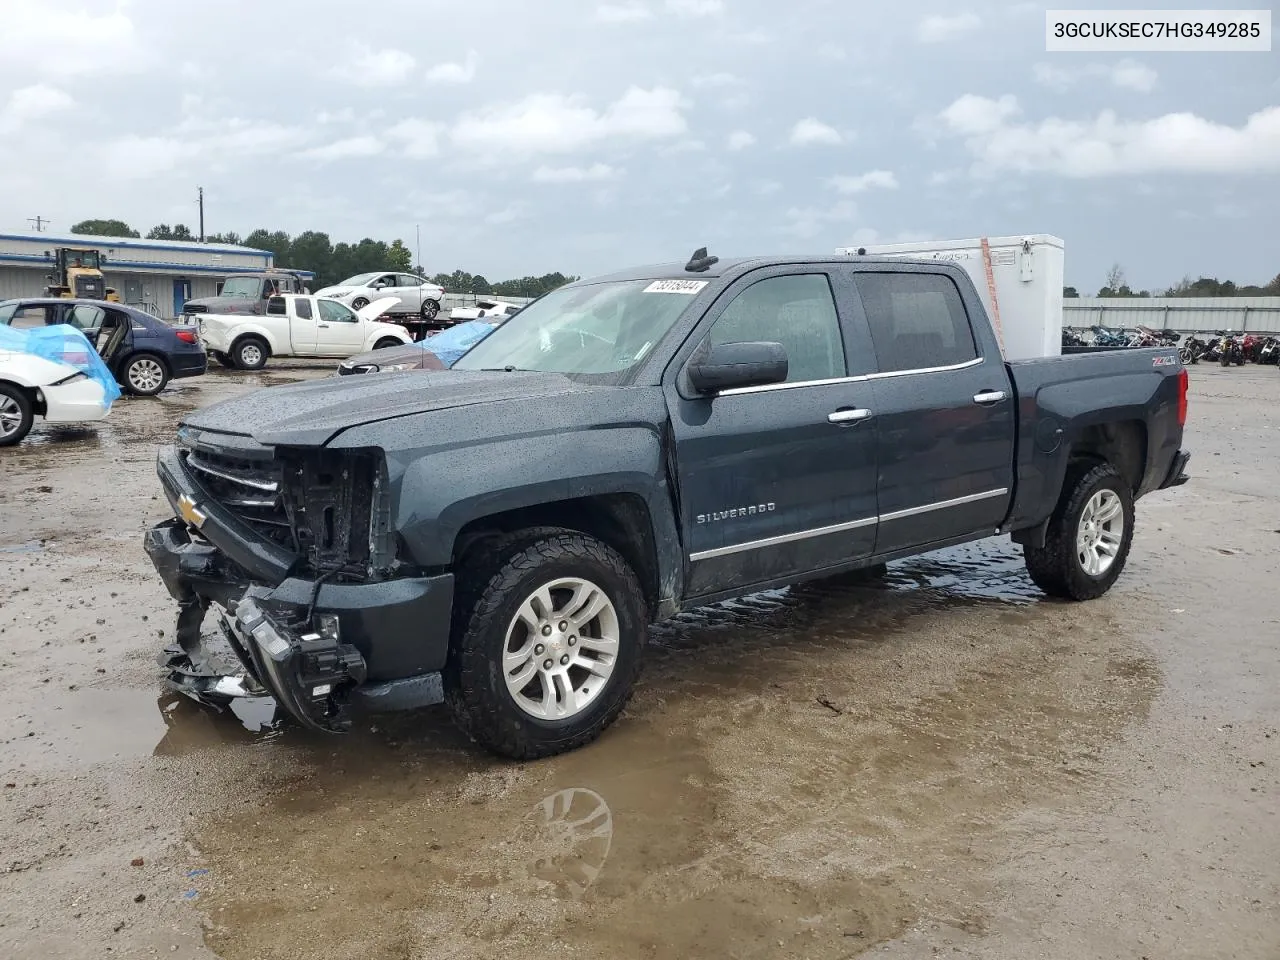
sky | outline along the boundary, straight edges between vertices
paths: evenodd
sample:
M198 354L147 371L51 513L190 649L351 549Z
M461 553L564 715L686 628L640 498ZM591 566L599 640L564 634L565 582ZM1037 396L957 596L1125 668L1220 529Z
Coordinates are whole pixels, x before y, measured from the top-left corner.
M496 280L555 271L588 276L642 263L683 259L701 245L720 255L827 253L842 245L1047 233L1066 240L1066 282L1093 293L1117 261L1132 288L1163 288L1190 274L1264 284L1280 270L1280 53L1045 53L1044 5L1023 2L859 3L846 0L471 0L374 0L358 5L296 0L0 0L0 131L9 147L0 158L0 231L24 231L38 214L57 232L84 218L120 218L144 232L155 223L196 222L196 186L205 188L207 232L320 229L336 241L421 239L420 260L430 274L462 269Z

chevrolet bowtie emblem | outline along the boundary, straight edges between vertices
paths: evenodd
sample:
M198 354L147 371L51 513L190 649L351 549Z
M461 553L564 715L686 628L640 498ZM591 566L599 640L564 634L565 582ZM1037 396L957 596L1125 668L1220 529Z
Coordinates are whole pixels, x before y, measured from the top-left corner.
M206 515L200 510L193 499L185 493L178 498L178 512L187 523L196 528L200 528L206 519Z

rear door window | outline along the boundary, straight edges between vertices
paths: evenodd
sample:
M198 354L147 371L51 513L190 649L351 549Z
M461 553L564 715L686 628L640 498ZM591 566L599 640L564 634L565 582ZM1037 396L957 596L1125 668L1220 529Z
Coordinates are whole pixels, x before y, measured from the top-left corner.
M951 366L976 359L978 355L968 316L958 289L950 278L939 274L909 273L859 273L857 284L863 302L880 372L897 372Z
M314 318L310 299L300 298L295 301L295 310L296 316L300 319L310 320Z
M67 322L84 331L92 331L101 328L105 314L103 309L91 304L76 304L68 313Z

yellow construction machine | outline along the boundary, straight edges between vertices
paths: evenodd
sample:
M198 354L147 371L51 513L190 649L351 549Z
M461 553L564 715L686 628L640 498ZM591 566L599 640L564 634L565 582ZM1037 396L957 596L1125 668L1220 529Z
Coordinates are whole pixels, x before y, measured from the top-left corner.
M46 276L50 283L46 288L46 295L52 297L90 299L119 302L120 298L115 290L107 287L101 266L105 258L97 249L62 247L46 254L55 266L55 272Z

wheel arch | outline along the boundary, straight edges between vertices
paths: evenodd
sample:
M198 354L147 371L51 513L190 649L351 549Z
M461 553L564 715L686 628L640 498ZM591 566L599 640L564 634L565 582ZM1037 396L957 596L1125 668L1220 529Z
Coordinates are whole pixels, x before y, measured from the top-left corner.
M472 552L506 536L527 529L543 527L556 527L594 537L615 550L630 566L640 581L650 618L656 614L662 598L661 576L656 535L649 503L635 492L615 492L531 504L475 518L464 525L453 539L452 566L459 570L466 566L466 559Z

